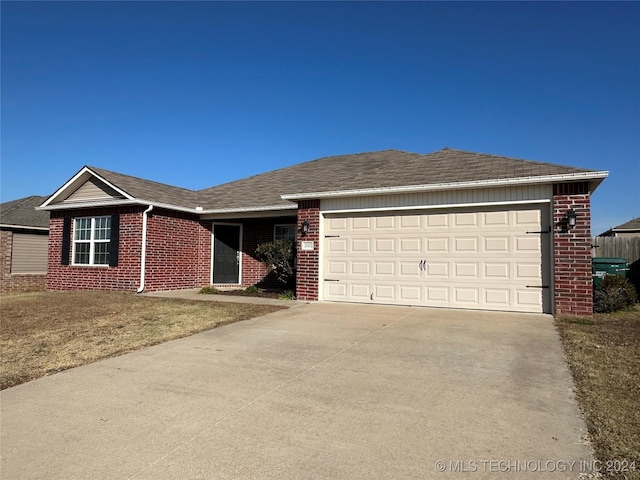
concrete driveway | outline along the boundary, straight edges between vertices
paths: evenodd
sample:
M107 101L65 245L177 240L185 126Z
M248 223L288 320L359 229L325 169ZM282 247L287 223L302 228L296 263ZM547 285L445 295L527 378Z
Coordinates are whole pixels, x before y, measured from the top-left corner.
M3 391L1 395L1 477L10 479L334 479L575 478L589 469L590 450L581 440L586 430L572 393L572 385L551 316L433 309L319 303L303 305L64 372Z

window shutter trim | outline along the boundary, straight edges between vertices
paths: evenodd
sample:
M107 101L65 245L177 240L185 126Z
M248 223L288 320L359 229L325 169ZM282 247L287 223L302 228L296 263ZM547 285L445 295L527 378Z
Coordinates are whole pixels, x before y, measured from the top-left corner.
M70 263L71 227L71 217L63 217L62 247L61 252L61 265L69 265Z
M119 214L111 215L110 239L109 258L109 266L118 266L119 242Z

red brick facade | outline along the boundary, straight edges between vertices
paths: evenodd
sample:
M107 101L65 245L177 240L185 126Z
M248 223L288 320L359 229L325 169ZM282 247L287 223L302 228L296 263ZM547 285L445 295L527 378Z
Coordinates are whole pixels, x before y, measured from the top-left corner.
M48 290L66 290L75 289L136 291L140 286L142 224L144 207L111 208L78 210L64 213L51 212L47 286ZM146 245L145 286L144 291L154 291L196 288L211 284L212 221L203 221L194 215L161 209L153 209L148 216ZM80 217L99 216L120 214L118 266L79 266L62 264L63 216ZM276 280L267 274L265 266L255 258L255 251L259 243L273 241L275 223L295 223L295 218L285 219L253 219L231 223L243 223L241 286L257 285L262 288L273 288L279 286Z
M591 270L590 195L588 182L582 183L560 184L554 185L553 206L553 239L554 261L553 267L555 302L555 313L559 314L582 315L592 315L593 309L592 274ZM577 217L575 227L569 227L565 215L567 211L572 208L576 211Z
M277 224L295 224L296 220L293 216L292 218L272 219L249 219L242 222L243 230L242 253L242 267L241 282L243 287L252 285L256 285L261 288L283 288L274 275L269 275L264 264L259 261L256 257L256 250L258 246L263 243L274 241L274 226Z
M126 207L124 208L92 209L74 211L66 213L52 212L50 223L49 259L47 282L47 290L87 289L136 291L140 285L141 247L142 228L144 207ZM200 222L196 216L165 210L154 209L148 217L145 280L145 291L193 288L209 283L210 248L211 242L210 224ZM62 264L63 220L64 215L75 217L120 214L118 266L78 266Z
M37 291L45 289L46 274L13 274L11 271L13 240L13 232L8 230L2 230L0 233L0 293L19 292Z
M298 227L307 219L310 224L308 235L298 237L297 263L296 286L296 299L303 300L317 301L319 293L319 244L320 238L319 234L320 226L320 200L305 200L299 202L298 209ZM301 245L302 241L307 242L313 242L313 251L308 251L302 250Z
M98 289L136 291L140 285L141 236L144 206L58 212L51 213L47 288L53 290L80 289ZM590 218L590 195L588 183L554 184L553 207L553 267L555 312L559 314L592 315L592 292ZM145 291L197 288L210 284L211 277L212 229L213 221L202 221L195 215L154 208L149 216L147 228L147 250L145 276ZM297 218L277 218L231 220L227 223L242 224L242 259L241 286L256 285L263 288L271 288L280 286L274 278L268 275L265 266L254 256L258 244L273 240L274 224L296 224L298 232L296 283L296 297L301 300L318 301L319 294L320 200L299 201ZM120 214L119 257L117 266L83 266L63 265L61 261L63 216L93 216ZM565 219L565 213L572 208L577 212L577 226L569 228ZM300 236L300 226L307 219L310 225L308 235ZM312 242L313 250L302 250L302 242Z

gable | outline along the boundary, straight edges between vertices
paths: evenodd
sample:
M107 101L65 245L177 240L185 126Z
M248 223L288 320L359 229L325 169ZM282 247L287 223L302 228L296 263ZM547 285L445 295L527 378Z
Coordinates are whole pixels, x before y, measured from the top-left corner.
M61 201L66 203L98 200L121 199L126 198L114 189L95 178L89 178L74 191Z

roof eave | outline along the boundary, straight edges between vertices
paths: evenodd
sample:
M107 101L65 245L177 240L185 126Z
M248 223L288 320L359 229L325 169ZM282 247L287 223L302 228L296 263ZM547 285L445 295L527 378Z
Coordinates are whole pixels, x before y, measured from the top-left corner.
M285 210L297 209L297 204L293 203L290 205L276 205L233 208L207 209L196 207L188 207L141 199L131 199L113 200L109 200L76 202L72 203L63 203L52 205L36 207L37 210L43 210L50 211L80 209L88 208L111 207L116 207L130 205L134 205L147 206L152 205L156 208L161 208L198 215L214 215L219 214L242 213L261 212Z
M478 188L504 187L537 184L550 184L564 182L590 181L591 191L595 190L600 183L608 176L608 171L591 171L568 174L539 176L533 177L522 177L464 182L454 182L434 184L372 188L364 189L342 190L286 194L281 195L281 199L291 201L309 199L316 199L337 197L364 196L392 194L417 193L421 192Z
M4 224L0 224L0 228L8 228L15 229L28 230L32 230L49 231L49 227L31 226L26 225Z

